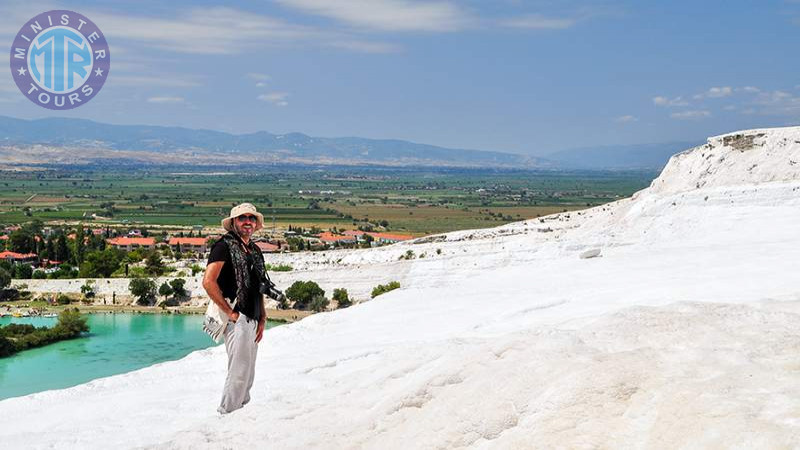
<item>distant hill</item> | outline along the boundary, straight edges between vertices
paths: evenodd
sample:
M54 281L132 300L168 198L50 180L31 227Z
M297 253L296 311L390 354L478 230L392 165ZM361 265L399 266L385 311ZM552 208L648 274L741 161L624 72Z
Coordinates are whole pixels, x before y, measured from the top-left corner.
M111 159L157 163L221 164L268 163L465 167L512 168L541 168L550 166L547 161L536 157L501 152L447 148L398 140L383 140L354 137L328 138L313 137L301 133L273 134L264 131L238 135L208 130L198 130L176 127L104 124L82 119L52 118L36 120L26 120L0 116L0 156L17 163L35 163L44 156L45 162L86 163L101 160L107 163ZM37 152L23 151L30 146L37 146ZM47 158L48 153L55 154L57 158Z
M564 150L549 154L545 157L561 168L599 170L626 169L644 169L661 170L666 164L671 156L675 154L704 143L704 141L696 142L676 142L628 145L588 147Z

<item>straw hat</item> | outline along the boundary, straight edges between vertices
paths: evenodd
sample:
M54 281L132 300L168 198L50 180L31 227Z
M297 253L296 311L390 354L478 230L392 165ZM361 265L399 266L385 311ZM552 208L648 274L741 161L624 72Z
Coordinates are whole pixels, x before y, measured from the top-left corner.
M255 228L255 231L262 229L264 225L263 215L257 212L255 206L250 203L243 203L236 206L231 209L229 217L222 220L222 226L227 231L233 231L233 220L239 216L247 214L253 214L257 219L257 224Z

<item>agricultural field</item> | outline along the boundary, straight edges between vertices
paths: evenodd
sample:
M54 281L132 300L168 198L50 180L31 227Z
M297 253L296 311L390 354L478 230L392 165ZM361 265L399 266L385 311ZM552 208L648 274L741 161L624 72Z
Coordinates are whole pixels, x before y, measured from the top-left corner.
M39 219L47 223L82 222L88 224L134 226L159 225L171 227L216 226L232 205L246 201L254 203L265 215L268 229L282 230L290 226L348 229L368 225L383 225L382 229L416 235L493 226L568 210L580 209L613 201L646 187L655 176L656 172L594 172L439 170L419 170L384 168L327 167L323 169L303 167L271 167L214 173L186 171L185 167L129 171L82 167L69 169L53 168L31 172L0 172L0 224L13 224Z

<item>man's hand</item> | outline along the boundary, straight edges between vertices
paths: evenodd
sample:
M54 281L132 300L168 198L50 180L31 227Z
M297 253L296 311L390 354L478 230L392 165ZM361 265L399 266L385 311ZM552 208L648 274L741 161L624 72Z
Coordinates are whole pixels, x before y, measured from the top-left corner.
M234 323L238 321L240 315L239 312L233 311L232 312L229 316L230 320L234 322Z
M257 332L255 342L258 343L260 342L263 336L265 325L264 321L259 321L257 328Z

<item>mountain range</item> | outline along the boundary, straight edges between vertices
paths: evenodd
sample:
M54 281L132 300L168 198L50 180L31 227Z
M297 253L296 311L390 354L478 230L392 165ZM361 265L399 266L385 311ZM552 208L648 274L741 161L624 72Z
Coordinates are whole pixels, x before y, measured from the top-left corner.
M11 165L40 164L137 164L154 165L175 164L200 165L281 164L316 165L354 165L485 168L496 169L562 169L569 170L648 169L661 170L671 155L692 146L688 142L583 148L558 151L542 157L492 151L448 148L394 139L372 139L357 137L315 137L300 133L274 134L264 131L246 134L233 134L211 130L145 125L117 125L100 123L84 119L56 118L29 120L0 116L0 156Z

